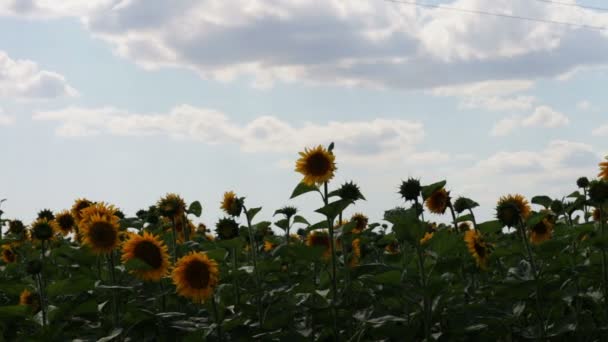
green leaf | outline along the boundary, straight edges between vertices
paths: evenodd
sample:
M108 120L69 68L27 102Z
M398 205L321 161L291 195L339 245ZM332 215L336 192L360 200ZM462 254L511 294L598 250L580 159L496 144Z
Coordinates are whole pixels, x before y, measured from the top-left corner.
M151 266L144 261L138 258L135 258L130 260L124 264L127 271L145 271L150 270L153 268Z
M567 196L565 197L572 198L577 198L581 197L581 195L579 191L575 191L573 192Z
M293 191L291 195L290 199L292 199L306 193L313 191L319 191L317 186L311 186L304 183L299 183Z
M98 339L97 342L109 342L116 338L117 337L122 333L122 328L116 328L118 329L114 329L108 336Z
M480 224L478 224L478 228L481 232L486 233L492 234L496 233L501 232L504 226L500 221L496 220L492 221L488 221Z
M248 209L246 214L249 219L250 220L252 221L257 214L261 211L262 207L256 207L258 208L254 208Z
M29 307L24 305L14 305L10 306L0 306L0 318L4 319L9 318L18 318L25 317L29 312Z
M345 210L352 203L351 201L343 200L337 200L319 209L318 209L314 211L324 215L332 220Z
M432 194L436 191L446 186L446 180L428 185L422 187L421 193L422 193L423 200L426 200Z
M542 195L544 196L536 196L531 199L531 203L541 205L546 208L550 208L551 205L553 201L550 197L546 196Z
M200 202L199 201L195 201L191 203L187 211L188 214L192 214L196 216L196 217L200 217L202 213L202 206Z
M529 227L533 227L542 221L548 214L547 212L541 212L539 213L533 213L526 221L526 226Z
M371 278L374 282L386 285L390 285L397 286L401 283L401 272L397 270L393 270L382 273L376 275Z
M210 258L217 261L222 261L226 258L227 254L227 252L226 250L222 248L217 248L219 249L215 249L206 251L205 252L209 258Z
M93 289L94 285L94 280L90 278L80 277L76 277L72 278L55 281L48 286L47 292L48 296L53 297L64 295L80 294L81 293Z
M237 237L232 239L226 240L218 240L216 244L221 247L228 249L233 249L240 250L245 243L245 240L241 237Z
M293 220L294 223L299 223L309 225L311 224L303 217L299 215L296 215Z
M460 222L473 221L473 215L469 214L465 215L463 215L458 217L456 221L456 222Z
M324 229L328 228L328 224L327 220L323 220L321 221L309 226L306 230L309 231L319 229Z
M274 224L278 227L284 230L285 232L288 229L289 225L289 221L286 219L282 219L280 220L275 222Z

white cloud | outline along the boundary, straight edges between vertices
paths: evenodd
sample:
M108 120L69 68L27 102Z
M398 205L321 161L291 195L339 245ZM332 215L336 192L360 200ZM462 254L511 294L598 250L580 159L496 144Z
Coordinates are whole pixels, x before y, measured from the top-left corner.
M390 119L375 119L367 121L330 122L321 124L307 122L297 126L272 116L262 116L244 124L236 123L223 113L213 110L185 105L180 105L163 114L147 114L133 113L109 107L91 109L74 107L51 111L44 111L34 114L34 120L55 121L59 123L56 132L59 136L74 137L104 134L126 136L166 136L176 139L183 139L199 141L209 144L236 144L245 152L291 152L322 143L329 143L328 138L334 141L344 160L367 162L371 159L384 160L399 158L412 154L416 158L424 159L425 155L415 150L415 146L422 141L425 135L422 123L404 120ZM433 151L432 158L445 160L445 155Z
M593 104L588 100L583 100L577 103L577 108L581 110L582 111L586 111L595 112L599 111L599 108Z
M6 126L11 125L15 123L15 117L4 114L2 108L0 108L0 126Z
M74 96L78 95L77 91L69 85L63 76L54 72L45 70L41 70L35 62L28 60L13 60L4 52L0 50L0 98L37 99L53 98L67 96Z
M597 128L593 129L592 134L594 136L608 136L608 123L598 126Z
M554 128L568 125L570 122L567 116L555 110L548 106L538 106L531 115L525 117L519 116L513 116L502 119L494 125L490 133L491 136L506 136L513 132L516 128L540 127L545 128Z
M528 80L492 80L465 84L453 86L446 86L433 88L430 93L436 96L451 96L460 98L459 109L483 109L493 111L518 111L531 109L536 101L536 97L525 95L516 95L518 93L532 89L535 82Z

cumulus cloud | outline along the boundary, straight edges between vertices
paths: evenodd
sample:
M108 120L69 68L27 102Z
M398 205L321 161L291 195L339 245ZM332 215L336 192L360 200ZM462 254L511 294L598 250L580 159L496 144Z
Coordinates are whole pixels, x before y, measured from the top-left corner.
M227 1L205 0L109 0L81 1L13 0L0 3L0 15L42 16L47 15L79 17L90 32L110 44L118 55L131 60L145 68L179 67L191 69L206 78L228 81L238 78L251 78L256 86L268 87L277 82L300 82L414 89L423 89L493 80L513 80L555 77L579 68L608 64L608 45L604 33L545 23L466 14L438 9L421 8L382 1L354 0L239 0ZM522 0L497 0L491 2L493 12L520 15L546 20L567 21L602 26L608 25L608 14L572 6L549 6L545 3ZM456 0L444 3L449 6L477 10L487 10L488 0ZM519 98L516 102L493 101L469 105L516 109L528 105L529 99Z
M513 116L502 119L495 124L491 130L490 135L495 136L504 136L508 135L517 128L539 127L544 128L554 128L568 125L570 121L568 117L562 113L555 110L548 106L538 106L531 115L525 117L519 116Z
M244 124L237 123L223 113L213 110L184 105L172 108L168 113L134 113L110 107L96 108L70 107L58 110L38 112L33 116L34 120L53 121L60 123L55 131L59 136L78 137L103 134L125 136L166 136L176 139L184 139L198 141L210 144L237 144L244 152L292 152L303 147L327 142L328 137L335 141L343 157L352 161L362 161L401 158L411 154L422 160L430 157L422 152L415 150L415 146L423 140L425 133L422 123L412 121L393 119L376 119L365 121L352 121L344 122L332 121L322 124L306 122L297 126L273 116L261 116ZM436 160L446 160L446 156L438 152L432 152L432 157Z
M35 62L28 60L16 60L12 59L4 52L0 50L0 98L37 99L44 99L78 95L78 92L68 84L64 76L52 71L42 70Z

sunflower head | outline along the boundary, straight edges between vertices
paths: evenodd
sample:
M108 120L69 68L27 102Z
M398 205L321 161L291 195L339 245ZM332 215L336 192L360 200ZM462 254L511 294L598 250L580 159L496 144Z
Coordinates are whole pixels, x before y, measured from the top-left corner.
M335 157L332 152L320 145L312 149L306 148L304 152L300 152L300 158L297 160L295 170L303 175L303 179L302 182L310 186L319 185L332 179L336 170Z
M588 187L590 183L589 179L586 177L582 177L578 178L576 183L579 188L583 188L584 189Z
M358 238L352 240L351 247L352 254L350 259L349 264L350 267L354 267L358 265L361 258L361 240Z
M369 221L368 217L361 213L356 213L351 217L351 221L356 223L355 228L352 229L352 233L357 234L361 233L366 227L367 229L368 221Z
M602 215L603 217L604 222L606 222L608 218L608 214L605 209L602 211L601 212L600 208L594 208L592 214L593 221L600 222L601 218Z
M605 181L608 181L608 157L605 158L607 159L599 164L600 171L598 175L599 178Z
M186 204L182 197L178 195L173 193L169 193L159 200L157 204L159 211L162 216L170 218L174 218L183 216L186 210Z
M169 267L168 247L158 237L147 232L144 232L143 235L131 234L129 238L123 245L122 262L126 263L137 258L149 266L145 269L131 271L138 278L145 281L160 281L162 277L167 274Z
M80 232L84 244L88 245L95 254L107 254L116 248L120 244L119 228L119 218L114 215L115 209L113 206L102 203L97 203L87 208L82 211L82 218L80 222Z
M496 216L501 223L508 227L514 227L518 225L520 221L527 219L531 212L531 208L527 200L522 195L516 194L514 195L508 195L500 198L496 208Z
M268 240L264 240L263 250L266 252L269 252L273 250L276 246L276 244Z
M306 240L306 245L310 247L322 247L325 249L325 253L323 255L324 259L328 259L331 255L331 246L329 234L327 230L313 230L308 233Z
M470 223L467 220L466 222L462 222L458 224L458 231L461 232L465 232L471 229L472 228Z
M14 263L17 259L17 257L12 248L10 245L2 245L2 260L7 264Z
M426 199L425 203L427 207L432 213L439 214L444 214L447 208L450 203L450 199L449 192L444 189L446 188L442 188L435 191Z
M413 201L417 199L420 195L422 187L419 180L414 178L410 178L406 181L403 181L399 188L399 194L407 201Z
M219 281L219 272L217 264L214 259L210 259L205 253L198 252L198 253L191 252L190 254L179 259L172 273L172 278L173 282L176 286L178 295L192 299L195 303L202 303L211 296Z
M399 244L396 240L394 241L385 246L385 252L391 255L395 255L400 253L400 248Z
M346 182L340 186L337 190L337 194L341 199L354 202L358 200L365 200L365 198L361 192L358 185L352 181Z
M425 244L429 242L427 241L430 241L434 234L433 232L426 232L424 236L419 240L420 245L424 245Z
M89 201L90 200L84 198L80 198L75 201L71 209L71 212L73 216L77 223L79 222L82 217L82 215L81 211L87 208L93 204L93 202Z
M288 219L296 215L297 211L298 211L296 207L290 206L286 206L282 208L277 210L275 213L276 214L281 214L285 216Z
M482 269L486 269L488 261L491 251L491 245L485 242L480 232L476 230L469 230L465 232L464 240L471 256L474 258L478 267Z
M25 226L22 221L18 220L13 220L9 221L9 229L8 227L9 232L13 234L18 235L22 234L25 230Z
M236 194L232 191L224 193L223 199L220 207L225 213L231 216L238 217L241 213L243 209L243 198L238 198Z
M597 204L601 204L608 200L608 181L601 179L603 180L595 180L590 182L589 187L589 196L592 201Z
M230 218L221 218L216 224L216 231L217 235L220 240L228 240L233 239L239 236L239 225L234 219Z
M31 229L32 238L42 241L46 241L50 240L53 236L54 231L52 222L44 218L40 218L42 219L38 219L32 224Z
M38 294L30 292L28 289L24 289L21 293L19 299L19 305L29 306L31 310L31 312L35 313L39 311L40 306Z
M44 209L40 211L39 211L37 215L37 219L45 219L48 221L52 221L55 217L53 213L50 209Z
M69 211L65 210L56 215L54 222L54 227L64 235L68 235L74 229L75 223L75 219Z
M529 238L530 242L536 245L548 240L552 237L554 227L554 223L551 217L545 217L539 222L533 226L529 228Z

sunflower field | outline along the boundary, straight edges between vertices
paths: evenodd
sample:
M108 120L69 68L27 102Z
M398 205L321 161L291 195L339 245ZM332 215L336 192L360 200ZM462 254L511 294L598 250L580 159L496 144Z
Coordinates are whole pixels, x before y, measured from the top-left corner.
M65 211L40 210L35 221L27 225L0 210L1 243L0 280L0 340L13 341L401 341L599 341L608 339L608 161L600 163L597 178L580 177L572 186L573 192L558 200L540 194L529 199L514 193L497 199L494 221L476 221L477 202L467 197L452 198L446 180L424 185L412 177L398 185L404 206L386 210L380 222L370 222L365 214L343 215L365 197L353 181L338 185L331 183L337 170L333 144L305 149L295 163L295 171L302 174L301 183L295 186L291 198L304 196L318 205L321 222L311 222L295 207L287 206L276 210L268 222L258 218L261 208L230 190L217 200L225 215L212 227L194 223L203 211L199 201L189 203L177 194L168 194L130 218L111 204L81 198ZM429 213L444 215L443 223L431 223Z

